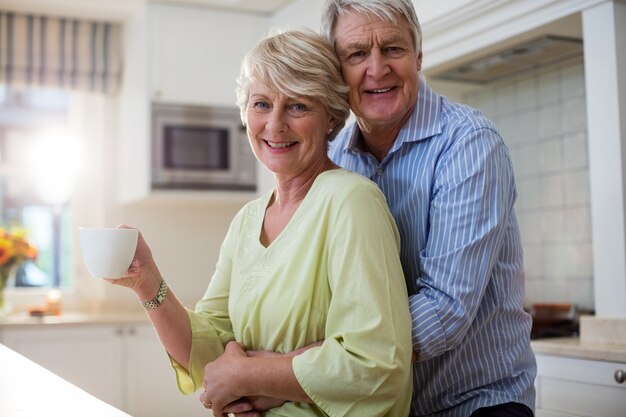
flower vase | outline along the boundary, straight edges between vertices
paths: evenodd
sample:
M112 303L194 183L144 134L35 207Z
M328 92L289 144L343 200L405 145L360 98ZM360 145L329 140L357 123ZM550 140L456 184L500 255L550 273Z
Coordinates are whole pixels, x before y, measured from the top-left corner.
M10 267L5 267L7 266L0 267L0 320L8 316L11 312L10 306L6 300L4 291L6 287L8 282L15 274L17 269L17 265L13 265Z
M0 319L3 315L4 308L5 306L4 291L5 285L5 281L4 277L0 277Z

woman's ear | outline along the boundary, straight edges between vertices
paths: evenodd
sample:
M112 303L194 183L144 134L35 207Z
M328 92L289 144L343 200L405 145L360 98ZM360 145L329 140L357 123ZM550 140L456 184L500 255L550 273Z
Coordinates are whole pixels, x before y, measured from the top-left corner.
M328 125L327 134L328 135L330 135L333 131L335 128L337 124L335 120L333 119L331 119Z

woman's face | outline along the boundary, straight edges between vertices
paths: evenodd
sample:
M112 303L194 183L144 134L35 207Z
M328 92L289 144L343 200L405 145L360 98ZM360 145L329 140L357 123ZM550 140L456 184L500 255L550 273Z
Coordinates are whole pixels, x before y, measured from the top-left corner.
M289 179L310 173L317 173L316 168L322 166L328 161L327 152L327 137L334 124L331 118L321 103L316 100L305 97L299 97L291 98L270 89L261 82L254 80L251 84L247 109L247 133L254 153L259 161L269 170L278 176Z

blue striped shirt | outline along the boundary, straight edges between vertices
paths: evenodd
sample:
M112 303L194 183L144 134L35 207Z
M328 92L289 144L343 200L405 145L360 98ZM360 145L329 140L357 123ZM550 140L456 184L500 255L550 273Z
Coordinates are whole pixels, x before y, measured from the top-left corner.
M413 346L419 358L414 367L414 392L411 415L468 417L476 408L516 401L534 409L536 364L530 345L531 317L523 310L524 280L520 233L513 207L517 195L509 153L495 126L479 112L467 106L452 102L433 92L422 79L416 105L410 118L403 127L390 151L380 164L370 153L363 151L361 135L356 123L346 127L332 143L328 154L334 162L345 168L362 174L377 183L385 195L402 237L401 258L409 294L409 301L413 322Z

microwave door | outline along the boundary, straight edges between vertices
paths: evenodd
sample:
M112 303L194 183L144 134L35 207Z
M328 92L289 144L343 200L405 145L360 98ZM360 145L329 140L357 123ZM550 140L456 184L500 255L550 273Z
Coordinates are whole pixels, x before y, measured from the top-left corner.
M162 139L160 145L160 152L157 181L169 184L173 188L196 187L217 188L226 187L230 184L235 184L239 167L237 166L238 142L231 139L232 135L228 127L211 126L165 125L162 129Z
M153 155L152 180L154 188L241 190L255 191L256 187L255 171L256 161L242 131L238 112L234 111L218 115L204 108L205 113L201 113L199 108L176 115L170 108L167 113L153 115Z
M193 176L194 173L214 173L228 171L230 163L229 156L231 152L229 147L227 130L210 127L176 126L166 126L164 133L164 169L182 173L186 172Z

